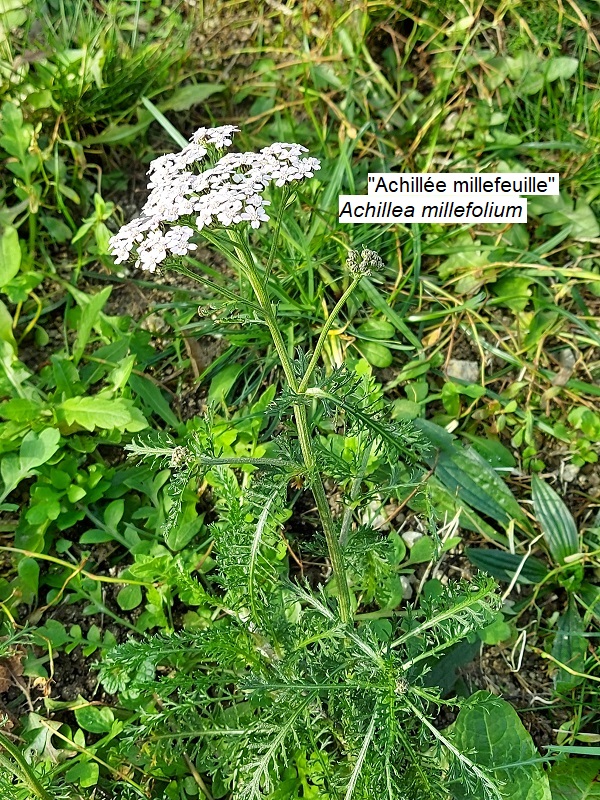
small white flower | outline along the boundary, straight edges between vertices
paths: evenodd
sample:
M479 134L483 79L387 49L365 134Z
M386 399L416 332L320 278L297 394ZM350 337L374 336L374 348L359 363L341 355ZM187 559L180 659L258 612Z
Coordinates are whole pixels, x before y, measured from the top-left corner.
M153 272L169 255L182 256L198 248L191 240L195 231L190 225L176 224L182 219L194 219L197 232L213 224L223 227L244 223L255 229L270 219L264 208L270 204L262 195L271 182L279 187L311 177L321 167L318 159L301 156L307 149L299 144L275 143L258 152L226 153L211 167L204 169L207 157L214 158L215 152L231 146L234 133L239 130L236 126L228 125L215 128L199 128L191 138L191 142L178 153L162 155L151 163L148 173L150 193L142 211L142 217L127 224L110 240L110 249L119 265L137 253L137 266Z
M226 125L210 129L204 127L197 130L192 136L191 141L195 144L212 144L218 149L222 149L231 146L234 132L239 132L239 127L232 125Z

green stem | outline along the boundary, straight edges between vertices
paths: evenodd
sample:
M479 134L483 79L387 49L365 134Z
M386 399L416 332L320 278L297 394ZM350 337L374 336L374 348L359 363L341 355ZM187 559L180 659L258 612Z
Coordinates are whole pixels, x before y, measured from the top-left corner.
M351 283L329 315L323 327L310 361L299 387L299 392L302 393L308 388L310 378L317 364L319 359L328 334L339 313L354 290L362 278L362 275L358 275L353 278Z
M16 763L16 767L10 760L0 753L0 765L24 782L39 800L53 800L50 794L45 790L20 752L4 735L0 734L0 747L4 749L10 754Z
M345 624L351 620L351 609L350 594L340 546L335 531L335 527L315 457L305 405L295 402L293 409L298 432L299 441L305 466L327 543L331 563L338 588L338 599L340 617ZM292 391L299 394L298 382L265 287L256 270L251 254L241 239L234 239L238 257L244 264L246 274L260 306L277 352L287 381Z
M34 213L30 213L28 221L29 227L29 251L28 255L31 266L34 263L37 238L37 212Z
M283 217L289 196L290 196L289 187L285 186L279 212L276 220L274 233L273 235L272 244L265 270L265 285L267 284L272 268L279 238Z
M340 618L345 624L351 620L351 606L350 595L345 568L343 562L342 551L337 537L333 520L323 484L317 466L309 430L305 405L294 404L294 411L300 444L311 487L325 536L333 571L338 587L338 598Z
M242 298L237 294L234 293L206 278L197 274L193 271L182 265L172 266L173 270L200 283L215 292L220 294L224 297L239 304L241 302L246 306L256 311L260 310L256 305Z
M270 466L283 468L297 466L291 461L283 459L260 457L253 458L251 457L214 457L202 456L198 458L199 462L205 466L236 465L250 465L260 467Z

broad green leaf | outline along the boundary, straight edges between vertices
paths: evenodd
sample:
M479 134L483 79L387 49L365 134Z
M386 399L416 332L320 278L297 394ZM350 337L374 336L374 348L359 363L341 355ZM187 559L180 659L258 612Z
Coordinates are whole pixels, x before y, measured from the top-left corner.
M534 276L522 275L515 272L509 272L494 283L492 287L493 292L499 297L504 305L514 311L523 311L526 307L532 294L531 286L535 281Z
M16 229L12 226L7 226L4 231L0 240L0 288L5 287L19 271L21 260L21 252L18 233Z
M127 384L131 376L132 371L136 361L136 356L132 354L121 360L121 362L110 371L107 377L107 381L111 386L111 393L116 393L122 391Z
M425 460L435 471L435 475L450 492L455 494L471 507L506 526L514 519L524 530L530 531L529 522L514 496L506 484L489 463L472 448L464 448L455 443L453 436L439 426L423 419L414 419L414 425L423 432L438 452L432 452Z
M112 290L112 286L107 286L99 292L91 297L85 296L85 300L81 300L81 295L77 294L78 303L81 307L81 315L78 326L77 337L73 349L73 358L76 365L82 356L90 336L92 329L99 320L101 311L108 299Z
M91 705L87 705L75 709L75 717L79 726L84 730L98 734L105 733L111 730L111 727L114 720L114 714L110 708Z
M498 612L495 620L489 625L479 631L478 634L482 642L489 645L496 645L510 638L513 632L511 626L505 620L502 612Z
M16 176L27 183L39 160L29 150L33 135L33 129L31 125L24 123L22 112L18 106L10 102L3 103L0 125L3 134L0 138L0 146L15 159L7 165Z
M534 72L527 75L527 79L522 82L518 88L520 93L526 95L531 95L540 91L544 85L544 75L540 72Z
M110 368L108 364L115 364L121 361L129 354L129 337L122 337L108 345L101 347L94 351L95 358L103 360L106 364L90 362L85 365L81 370L82 380L85 386L90 386L99 381L107 372Z
M472 563L497 579L510 582L522 562L522 556L505 551L486 548L466 548L465 553ZM534 557L530 556L525 560L516 582L523 584L539 584L548 574L548 570L542 562Z
M197 515L194 508L193 510L194 516L190 519L183 518L179 520L178 524L174 526L169 530L164 531L165 544L173 551L177 552L185 548L194 537L198 534L202 527L205 514Z
M410 555L407 563L410 564L424 563L430 561L434 555L435 551L435 543L431 537L427 536L423 536L416 540L410 550Z
M125 585L119 592L116 598L118 604L121 609L129 611L138 607L142 601L142 591L140 586L136 585Z
M50 89L46 89L32 92L27 96L26 104L35 110L52 107L53 103L52 93Z
M217 372L210 384L208 395L208 403L225 403L228 395L240 374L243 370L243 366L236 363L225 366Z
M458 277L455 287L455 292L459 295L475 293L483 284L496 281L497 271L490 264L490 253L484 249L475 249L482 243L478 240L473 240L467 231L459 234L454 241L455 245L454 252L437 267L441 279L445 280L451 277Z
M575 672L584 673L587 648L587 640L583 623L573 599L571 599L567 611L559 618L551 654L560 662ZM584 678L580 675L574 675L560 667L555 674L554 683L556 691L560 693L567 693L583 682Z
M572 238L582 241L597 238L600 234L600 226L590 205L583 197L578 198L574 206L570 197L562 194L558 196L539 197L533 198L532 213L544 213L544 223L553 226L559 226L570 225L569 231Z
M434 475L427 480L427 489L428 501L423 493L419 493L409 500L409 507L422 513L427 513L427 502L434 508L439 519L452 519L460 510L460 524L462 528L484 534L489 539L506 545L506 537L496 531L478 514L458 497L439 482Z
M0 417L19 422L31 422L40 416L43 406L32 400L21 398L15 398L0 405Z
M147 119L139 123L133 125L129 124L119 125L110 125L103 131L99 135L88 137L81 141L82 146L88 146L96 144L102 144L106 145L119 143L124 144L133 141L142 133L146 130L153 120Z
M224 84L218 84L201 83L187 85L180 88L167 100L159 104L158 108L162 111L170 110L179 111L187 110L196 105L202 102L212 95L221 91L225 88Z
M384 345L374 342L357 340L356 345L360 353L369 363L378 368L388 368L392 363L393 359L393 355L390 349Z
M146 377L140 375L132 374L129 379L129 385L133 392L141 398L147 410L157 414L165 422L173 428L177 428L179 422L160 389Z
M387 340L394 338L395 332L395 328L391 323L384 320L369 320L359 326L357 330L363 336L376 339Z
M485 768L496 784L500 795L505 800L552 800L547 776L540 764L522 764L539 756L532 740L512 706L502 699L484 691L480 691L472 695L460 712L450 731L450 738L459 751L466 755L478 765ZM479 800L481 794L471 792L462 781L452 783L450 788L454 800Z
M516 461L509 449L499 441L495 439L485 437L481 437L470 434L466 436L474 449L493 467L497 469L501 469L510 470L516 466Z
M404 337L414 347L405 349L411 349L415 348L420 351L422 348L422 344L412 331L406 324L403 319L389 304L384 296L375 285L371 282L369 278L363 278L360 285L360 288L374 309L381 312L389 321Z
M568 760L554 764L549 772L549 779L552 796L552 800L600 800L600 759L569 758Z
M78 502L86 496L86 492L84 488L80 486L74 484L69 487L67 491L67 495L69 502L74 504Z
M99 777L99 765L93 761L86 761L78 760L67 772L65 776L66 781L70 783L77 783L83 788L91 787L97 784Z
M97 428L109 430L118 429L136 432L145 428L147 424L141 413L131 402L123 398L108 398L97 396L68 398L56 408L58 417L66 422L67 426L78 426L92 432Z
M442 689L442 696L447 696L453 689L459 677L462 668L473 661L481 653L481 641L475 638L472 642L466 639L459 642L446 651L439 660L432 664L431 668L423 677L424 686L434 686Z
M14 490L23 479L30 476L35 469L48 461L58 449L60 437L59 431L54 428L47 428L38 433L31 431L25 436L21 444L19 454L11 453L3 457L0 467L0 472L4 485L4 490L0 499L0 503Z
M91 530L87 531L80 536L79 541L82 544L89 544L102 543L115 540L112 534L108 532L95 529Z
M24 557L19 561L17 569L19 577L21 596L22 602L31 603L34 601L38 591L39 577L40 570L39 565L36 559L28 557Z
M47 462L58 448L58 444L60 437L59 431L54 428L46 428L39 435L33 432L29 432L24 438L20 448L20 459L21 469L29 471Z
M600 587L592 584L586 581L581 586L579 592L582 601L586 608L586 620L588 617L593 617L597 623L600 623Z
M579 552L580 548L579 538L576 524L569 510L555 491L538 476L534 474L532 478L532 495L535 514L544 535L544 538L553 557L561 564L565 564L565 557Z
M56 392L60 398L61 394L66 398L71 397L82 389L79 373L76 367L71 360L53 354L51 357L54 381L56 385Z
M13 319L5 304L0 300L0 341L6 342L9 346L12 353L16 358L18 349L16 341L14 337L13 328Z
M561 78L567 79L573 76L577 70L580 62L577 58L566 56L560 56L549 59L546 70L545 76L547 81L551 82Z
M107 528L116 529L123 517L125 509L125 503L123 499L119 499L111 502L106 508L104 512L104 523Z

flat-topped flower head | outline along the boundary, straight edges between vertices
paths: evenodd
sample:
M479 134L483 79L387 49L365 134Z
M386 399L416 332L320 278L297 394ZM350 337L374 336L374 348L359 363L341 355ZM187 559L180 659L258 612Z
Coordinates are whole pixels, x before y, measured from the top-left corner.
M381 271L384 266L384 262L376 251L364 248L360 251L356 250L350 250L348 256L346 264L349 271L355 274L369 276L374 272Z
M148 170L150 195L142 209L142 216L125 225L108 243L118 265L137 256L136 265L153 273L169 256L183 256L198 247L191 240L194 234L209 226L219 228L241 225L257 228L270 219L266 211L269 201L263 197L263 192L272 182L278 187L312 177L320 167L319 159L302 156L308 150L299 144L275 143L256 152L226 153L215 161L220 151L230 146L237 126L227 125L215 128L200 128L192 136L189 144L178 153L163 155L152 161Z
M240 130L237 126L231 125L226 125L215 128L200 128L193 134L190 141L196 144L212 144L217 149L224 149L231 146L234 133Z

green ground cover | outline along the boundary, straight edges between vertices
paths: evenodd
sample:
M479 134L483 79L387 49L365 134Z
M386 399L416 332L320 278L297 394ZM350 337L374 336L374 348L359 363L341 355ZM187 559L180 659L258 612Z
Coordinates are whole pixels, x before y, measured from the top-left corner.
M0 798L191 798L438 799L582 800L599 796L600 736L598 721L600 351L600 9L596 0L477 2L286 2L239 0L188 3L1 0L0 36ZM181 150L198 127L239 126L232 150L255 152L275 142L297 142L322 163L313 178L268 189L270 223L201 230L197 249L153 274L114 260L109 239L143 208L150 161ZM368 171L520 171L559 172L561 196L529 198L527 225L346 225L338 223L338 195L365 192Z

